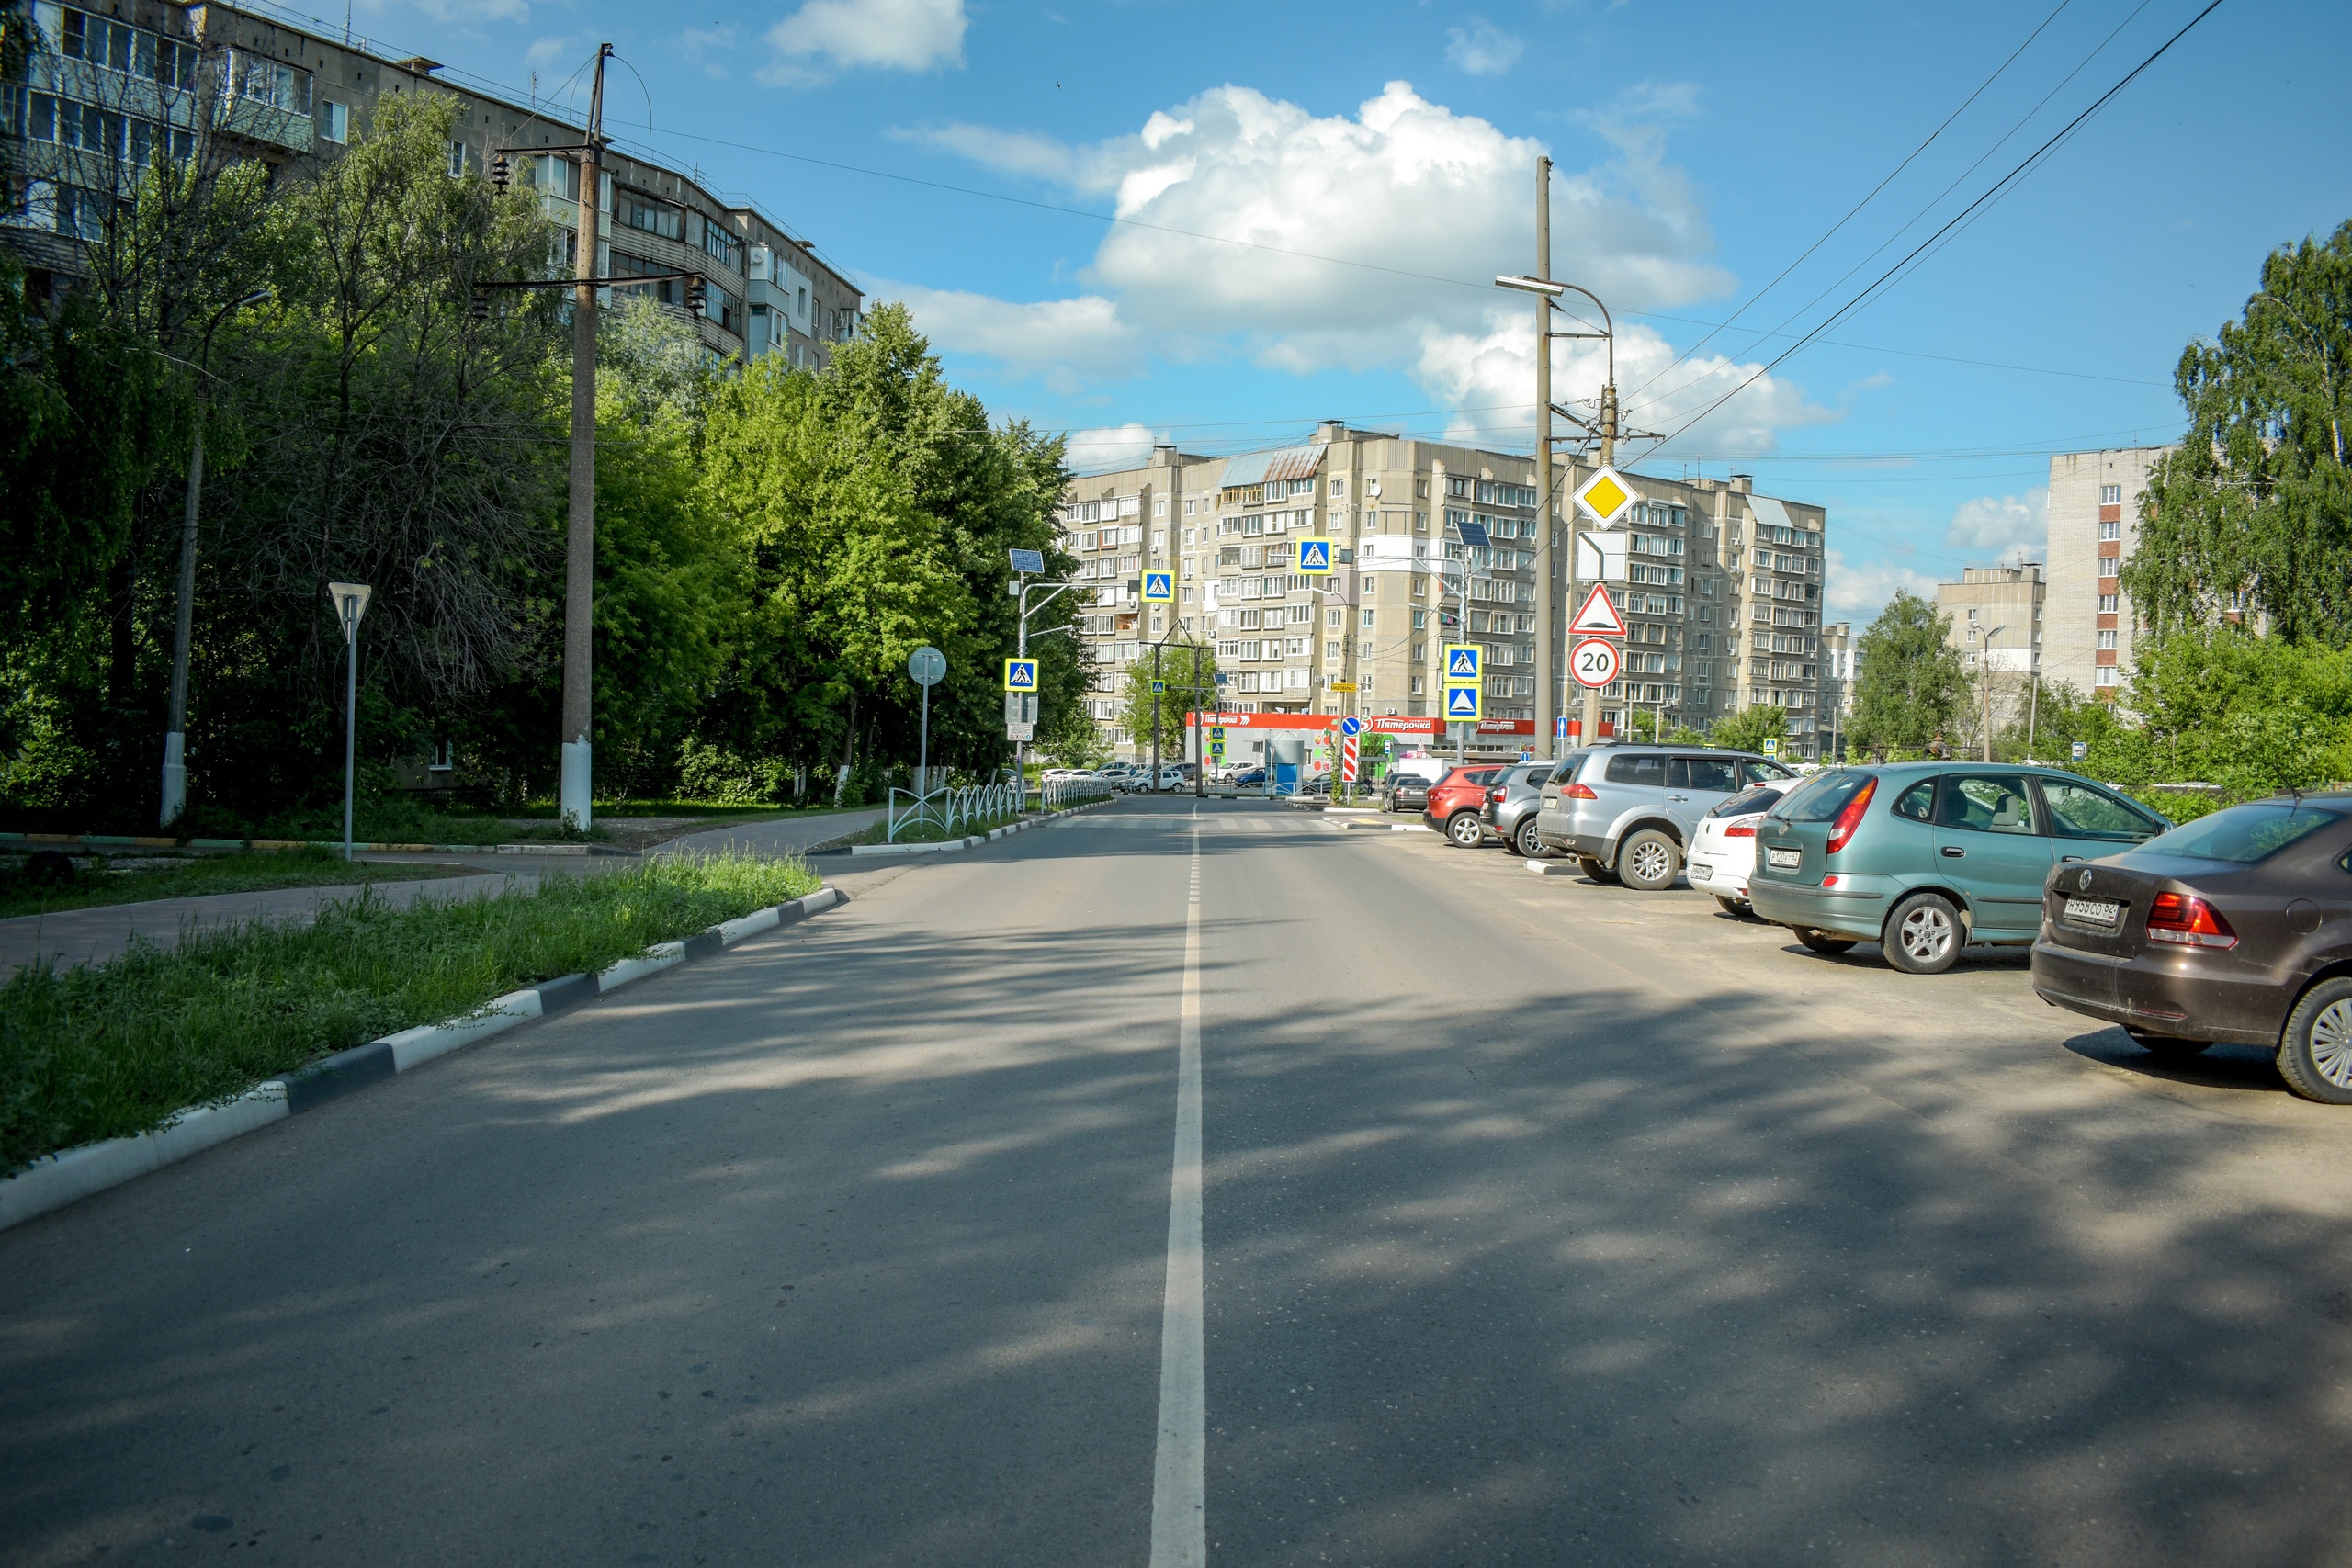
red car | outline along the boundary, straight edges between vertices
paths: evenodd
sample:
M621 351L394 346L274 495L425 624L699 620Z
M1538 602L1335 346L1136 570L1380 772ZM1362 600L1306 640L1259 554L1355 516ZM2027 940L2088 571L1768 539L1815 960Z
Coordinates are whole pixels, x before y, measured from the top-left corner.
M1487 840L1493 832L1482 817L1488 787L1503 770L1501 765L1456 766L1430 788L1423 816L1429 825L1444 832L1456 847L1476 848Z

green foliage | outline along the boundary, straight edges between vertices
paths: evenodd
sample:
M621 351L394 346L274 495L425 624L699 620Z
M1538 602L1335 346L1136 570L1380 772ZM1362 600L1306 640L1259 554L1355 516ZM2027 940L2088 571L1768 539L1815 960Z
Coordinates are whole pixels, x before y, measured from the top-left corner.
M184 1106L221 1100L322 1055L417 1025L462 1015L514 987L571 973L596 971L649 947L814 891L820 880L797 861L662 856L631 870L583 878L546 876L534 890L453 902L422 898L398 910L369 896L322 908L314 922L262 921L195 932L168 952L142 944L99 966L23 968L0 987L0 1170L60 1147L145 1131Z
M2352 221L2321 243L2307 238L2266 258L2260 290L2215 341L2193 343L2184 350L2175 379L2190 421L2181 444L2151 474L2143 519L2122 580L2138 612L2158 635L2211 623L2237 593L2287 640L2352 645L2352 470L2347 470L2346 423L2352 417Z
M1769 705L1752 705L1713 721L1706 734L1706 744L1721 749L1761 752L1764 739L1786 738L1786 715L1783 709Z
M1162 761L1181 761L1185 755L1185 713L1215 709L1215 678L1217 669L1213 645L1170 643L1160 651L1159 678L1167 688L1158 700L1159 746ZM1154 699L1150 690L1155 661L1148 655L1131 663L1125 671L1121 720L1140 749L1137 754L1148 758L1153 733Z
M1907 592L1897 592L1861 637L1849 737L1854 750L1923 752L1934 739L1946 735L1962 716L1968 699L1968 682L1960 653L1946 641L1951 621L1931 602Z

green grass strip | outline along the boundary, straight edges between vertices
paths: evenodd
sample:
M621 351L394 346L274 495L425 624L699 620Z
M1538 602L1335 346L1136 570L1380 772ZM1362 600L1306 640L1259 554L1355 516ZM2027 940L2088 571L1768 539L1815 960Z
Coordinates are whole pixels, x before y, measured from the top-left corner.
M311 922L264 919L194 931L169 952L141 943L110 963L63 969L28 966L0 987L0 1169L11 1170L45 1152L154 1128L183 1107L220 1101L322 1056L408 1028L465 1015L507 991L571 973L597 971L650 947L815 891L821 880L798 861L730 856L658 858L634 869L585 877L546 875L536 889L447 903L426 897L396 910L368 894L323 907Z
M306 886L424 880L478 874L474 867L356 862L345 863L339 852L308 849L284 852L240 852L188 858L171 863L115 872L101 856L78 859L75 881L59 887L35 884L21 868L0 869L0 918L185 897L243 893Z

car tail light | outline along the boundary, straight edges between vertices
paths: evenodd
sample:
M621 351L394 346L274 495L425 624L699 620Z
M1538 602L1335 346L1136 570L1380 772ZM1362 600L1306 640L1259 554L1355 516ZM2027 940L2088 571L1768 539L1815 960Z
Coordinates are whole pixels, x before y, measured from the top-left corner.
M1871 777L1840 812L1833 824L1827 841L1826 852L1831 855L1840 852L1859 827L1868 805L1874 795L1877 778Z
M2201 897L2165 891L2155 896L2146 921L2146 936L2153 941L2222 949L2234 948L2239 939L2225 919Z
M1508 788L1492 788L1487 791L1487 798L1491 801L1497 803L1504 802L1508 797Z
M1724 829L1723 836L1726 838L1744 837L1752 838L1756 836L1757 829L1753 824L1737 824Z
M1560 797L1587 800L1598 799L1596 793L1591 787L1579 783L1571 783L1559 787L1558 794Z

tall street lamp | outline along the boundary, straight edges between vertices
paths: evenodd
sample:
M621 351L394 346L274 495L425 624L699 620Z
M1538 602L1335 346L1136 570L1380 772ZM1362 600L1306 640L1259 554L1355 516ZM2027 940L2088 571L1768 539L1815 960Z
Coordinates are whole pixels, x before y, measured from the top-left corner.
M356 750L356 641L359 626L372 591L369 585L330 581L326 589L347 644L345 782L344 818L344 853L346 863L353 860Z
M266 302L272 291L265 286L222 307L207 325L198 356L194 430L187 486L175 613L174 656L167 728L162 773L159 826L169 829L183 816L186 803L185 729L192 636L192 605L204 457L203 439L209 345L216 330L232 312Z

